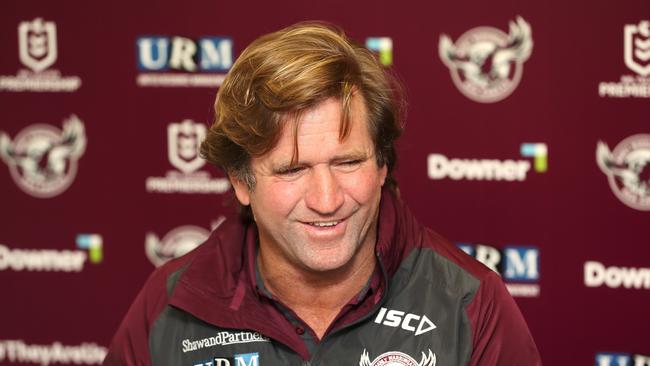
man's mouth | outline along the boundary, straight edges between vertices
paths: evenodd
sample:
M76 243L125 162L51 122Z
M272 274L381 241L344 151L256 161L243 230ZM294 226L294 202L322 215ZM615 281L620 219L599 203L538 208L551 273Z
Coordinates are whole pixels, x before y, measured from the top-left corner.
M317 222L308 222L308 224L317 227L331 227L335 226L343 220L337 220L339 221L335 221Z

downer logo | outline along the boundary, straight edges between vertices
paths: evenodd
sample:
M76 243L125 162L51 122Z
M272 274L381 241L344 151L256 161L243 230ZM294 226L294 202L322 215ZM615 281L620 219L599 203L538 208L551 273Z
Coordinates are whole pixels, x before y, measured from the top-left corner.
M638 354L620 353L606 352L596 353L595 360L595 365L598 366L650 366L650 357ZM633 363L630 362L633 360Z
M539 249L532 246L506 246L501 250L487 245L466 243L456 243L459 248L502 276L507 288L512 296L521 297L538 297L540 292L539 282L540 274Z
M615 267L617 266L606 267L602 263L594 261L587 261L584 266L584 282L587 287L599 287L604 285L610 288L618 288L623 287L629 289L650 289L650 268Z
M467 159L449 158L442 154L430 154L427 159L428 175L430 179L437 180L448 178L455 180L469 180L524 181L531 166L530 160L518 160L508 159L504 160L492 159ZM539 173L543 173L547 171L548 167L548 152L547 145L543 143L522 143L520 150L521 156L534 158L534 170Z
M424 315L421 316L409 313L408 314L403 311L393 310L389 310L382 306L375 320L375 323L384 325L395 328L400 327L404 330L415 333L416 336L426 333L436 328L436 325Z

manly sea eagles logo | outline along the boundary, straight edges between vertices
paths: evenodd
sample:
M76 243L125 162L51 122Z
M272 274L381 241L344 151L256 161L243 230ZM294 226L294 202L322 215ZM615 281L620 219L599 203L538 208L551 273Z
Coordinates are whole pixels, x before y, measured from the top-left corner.
M598 142L596 153L596 157L597 163L600 168L608 177L610 186L618 198L625 204L635 209L639 210L650 211L650 135L646 134L638 134L627 138L622 141L611 152L607 144L601 141Z
M516 22L510 22L508 35L498 29L490 27L482 27L474 28L464 33L455 43L445 34L441 35L439 43L439 55L444 63L450 70L454 83L463 94L474 101L485 103L497 102L509 96L515 89L520 81L523 70L523 63L530 57L533 46L531 27L522 17L517 17Z
M75 114L64 121L62 131L50 125L38 124L30 126L22 130L12 141L8 135L0 131L0 157L9 167L13 179L22 190L35 197L42 198L49 198L61 194L70 186L76 176L77 162L84 152L86 147L86 138L84 124Z
M30 22L26 21L20 23L18 28L19 38L19 56L22 63L36 72L43 71L54 63L57 57L57 46L56 27L54 22L49 21L45 22L41 18L37 18Z
M157 267L172 259L179 257L191 251L205 241L209 235L209 231L201 227L191 225L187 225L176 228L169 232L160 240L156 234L152 233L147 233L145 241L145 253L149 260Z
M168 127L168 155L170 163L184 173L191 173L202 167L206 162L200 158L198 151L200 144L206 137L206 126L187 119L180 123L171 123Z
M436 366L436 357L429 348L428 354L422 353L422 357L419 363L415 361L412 357L404 353L393 351L384 353L380 355L371 362L369 356L368 352L364 349L360 359L359 366Z
M650 75L650 21L645 20L638 23L638 25L632 24L625 25L624 32L624 60L627 67L642 76L646 76Z

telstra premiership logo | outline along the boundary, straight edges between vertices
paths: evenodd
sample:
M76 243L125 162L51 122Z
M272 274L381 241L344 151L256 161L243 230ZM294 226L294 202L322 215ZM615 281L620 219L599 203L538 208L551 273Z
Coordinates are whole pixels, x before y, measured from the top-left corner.
M393 57L392 53L393 45L392 39L388 37L370 37L366 39L366 47L370 50L378 53L380 63L386 66L392 65L393 61Z

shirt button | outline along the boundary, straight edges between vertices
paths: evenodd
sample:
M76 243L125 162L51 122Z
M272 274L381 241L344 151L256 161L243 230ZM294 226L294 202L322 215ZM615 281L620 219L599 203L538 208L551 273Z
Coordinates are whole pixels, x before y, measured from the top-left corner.
M305 329L303 327L299 326L295 328L295 332L299 335L303 335L305 333Z

